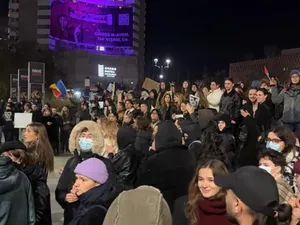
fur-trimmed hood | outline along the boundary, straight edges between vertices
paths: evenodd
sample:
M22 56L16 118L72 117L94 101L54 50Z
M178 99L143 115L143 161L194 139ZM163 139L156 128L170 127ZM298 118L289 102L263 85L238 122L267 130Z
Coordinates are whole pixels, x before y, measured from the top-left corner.
M104 134L102 133L100 125L93 121L82 121L76 125L72 130L69 140L69 148L71 153L74 154L75 150L79 150L80 149L79 144L79 139L81 132L83 128L87 128L92 134L93 145L92 152L99 155L103 156L105 155L104 140Z

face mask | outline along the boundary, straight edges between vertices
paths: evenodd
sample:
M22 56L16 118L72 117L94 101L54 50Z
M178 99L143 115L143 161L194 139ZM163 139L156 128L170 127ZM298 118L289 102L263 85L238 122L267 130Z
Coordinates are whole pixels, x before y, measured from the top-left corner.
M265 166L262 165L258 167L266 171L270 174L271 174L271 168L266 166Z
M280 152L280 148L278 143L277 145L276 143L272 141L268 141L266 145L266 148L268 148L278 152Z
M83 152L87 152L91 150L93 146L93 141L92 139L80 138L79 140L79 144L80 148Z

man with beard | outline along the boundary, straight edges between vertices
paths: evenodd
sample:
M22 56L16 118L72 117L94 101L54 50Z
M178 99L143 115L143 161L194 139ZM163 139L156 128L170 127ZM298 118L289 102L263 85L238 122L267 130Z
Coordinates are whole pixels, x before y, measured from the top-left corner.
M258 225L277 224L278 221L282 222L288 220L291 216L291 207L287 205L282 205L278 206L279 202L279 195L275 179L267 172L257 167L251 166L247 166L239 169L230 175L225 177L215 177L215 184L227 190L226 201L226 207L228 215L230 221L240 225ZM284 209L286 213L283 213Z

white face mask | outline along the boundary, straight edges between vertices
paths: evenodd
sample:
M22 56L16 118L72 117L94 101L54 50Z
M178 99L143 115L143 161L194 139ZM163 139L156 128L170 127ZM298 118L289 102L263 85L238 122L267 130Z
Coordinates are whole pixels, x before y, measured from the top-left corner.
M271 169L272 168L262 165L258 167L266 171L270 174L271 174Z

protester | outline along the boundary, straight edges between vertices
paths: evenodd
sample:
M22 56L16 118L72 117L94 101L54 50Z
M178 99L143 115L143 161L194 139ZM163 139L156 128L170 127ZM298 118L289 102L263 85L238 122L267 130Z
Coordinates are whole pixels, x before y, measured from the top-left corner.
M110 207L105 218L103 225L163 225L172 225L172 219L169 207L159 190L155 188L147 186L141 186L136 189L124 192L120 194Z

